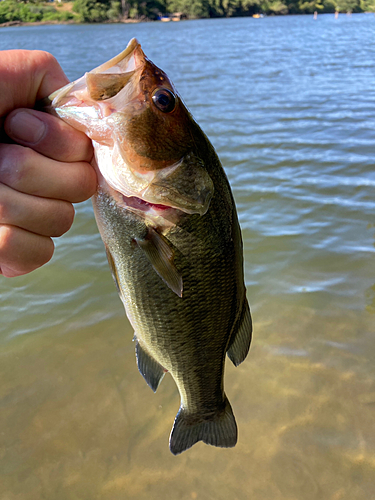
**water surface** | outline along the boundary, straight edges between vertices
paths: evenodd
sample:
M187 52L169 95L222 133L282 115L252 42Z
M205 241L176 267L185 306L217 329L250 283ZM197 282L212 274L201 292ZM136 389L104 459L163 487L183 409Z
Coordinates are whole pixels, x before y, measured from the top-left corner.
M57 249L52 262L29 276L0 281L1 312L0 335L0 500L94 500L157 499L350 500L375 500L375 278L374 257L375 229L374 172L375 106L375 15L344 16L321 15L316 22L309 16L256 19L232 19L127 25L45 26L0 29L0 48L46 49L54 54L71 80L120 52L133 35L139 39L147 55L169 74L190 109L217 149L233 188L244 238L246 283L254 320L254 338L249 357L238 369L227 363L225 386L239 426L239 443L234 449L222 450L199 444L177 458L170 455L167 440L180 400L172 379L166 376L155 395L137 372L131 330L113 284L89 201L78 206L74 228L56 242Z

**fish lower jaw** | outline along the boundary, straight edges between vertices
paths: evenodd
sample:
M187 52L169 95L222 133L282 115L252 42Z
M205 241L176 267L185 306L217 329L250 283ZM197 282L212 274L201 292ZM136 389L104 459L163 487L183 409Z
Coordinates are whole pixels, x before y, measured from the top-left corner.
M167 205L152 203L145 200L139 197L133 196L126 196L120 193L119 193L122 199L122 207L139 215L154 226L159 228L163 231L175 226L186 214L177 209Z
M99 183L98 192L102 192L109 196L113 204L134 214L138 217L144 220L153 227L158 228L163 232L177 225L178 222L187 215L183 212L170 206L149 202L140 197L133 195L127 196L111 187L105 180L101 174L99 177Z
M127 207L136 209L142 212L147 212L152 210L163 213L167 210L177 210L172 208L174 207L161 204L152 203L145 200L139 197L133 196L126 196L122 194L123 201Z

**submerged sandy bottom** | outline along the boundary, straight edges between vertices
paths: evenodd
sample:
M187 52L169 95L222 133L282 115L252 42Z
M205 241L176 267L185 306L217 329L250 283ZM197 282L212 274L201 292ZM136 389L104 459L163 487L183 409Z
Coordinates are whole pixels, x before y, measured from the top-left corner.
M183 499L297 499L368 500L375 496L375 439L373 429L375 406L374 366L369 366L375 353L370 351L373 314L336 311L321 316L308 307L300 308L285 304L274 304L272 318L267 318L267 309L258 308L255 319L255 336L249 358L237 370L227 362L226 391L234 409L239 428L239 442L234 449L226 450L213 448L200 443L178 457L171 456L168 447L168 437L179 402L178 392L171 377L165 377L156 394L149 389L136 369L131 330L125 319L117 318L59 336L56 330L48 329L29 339L14 338L3 347L0 366L0 496L2 500L55 499L67 500L176 498ZM338 342L331 341L333 330Z

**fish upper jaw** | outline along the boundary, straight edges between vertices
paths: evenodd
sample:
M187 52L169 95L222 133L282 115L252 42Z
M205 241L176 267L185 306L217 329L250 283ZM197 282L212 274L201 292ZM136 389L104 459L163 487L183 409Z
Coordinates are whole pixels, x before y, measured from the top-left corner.
M107 118L117 111L127 109L128 116L141 111L143 98L140 93L139 79L146 63L146 58L137 39L132 39L125 50L115 57L84 75L77 80L66 85L49 96L50 106L56 113L60 117L76 128L84 132L92 139L108 142L110 134L110 126L105 123Z
M70 83L54 92L49 96L49 100L52 102L51 107L56 108L63 106L66 102L68 100L72 98L72 93L84 90L87 85L86 77L90 74L89 81L89 88L91 78L91 87L94 75L116 75L131 74L136 70L143 67L146 58L138 41L134 37L128 44L125 50L113 58L87 73L76 81Z

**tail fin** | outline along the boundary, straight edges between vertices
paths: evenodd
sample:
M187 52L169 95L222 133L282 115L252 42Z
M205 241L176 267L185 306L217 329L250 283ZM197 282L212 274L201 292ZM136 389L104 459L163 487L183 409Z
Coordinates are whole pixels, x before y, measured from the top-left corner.
M199 441L215 446L222 447L235 447L237 440L237 427L231 406L225 395L224 407L209 420L205 420L197 415L189 415L187 411L181 406L177 414L171 434L169 443L171 452L175 455L179 454L192 446Z

